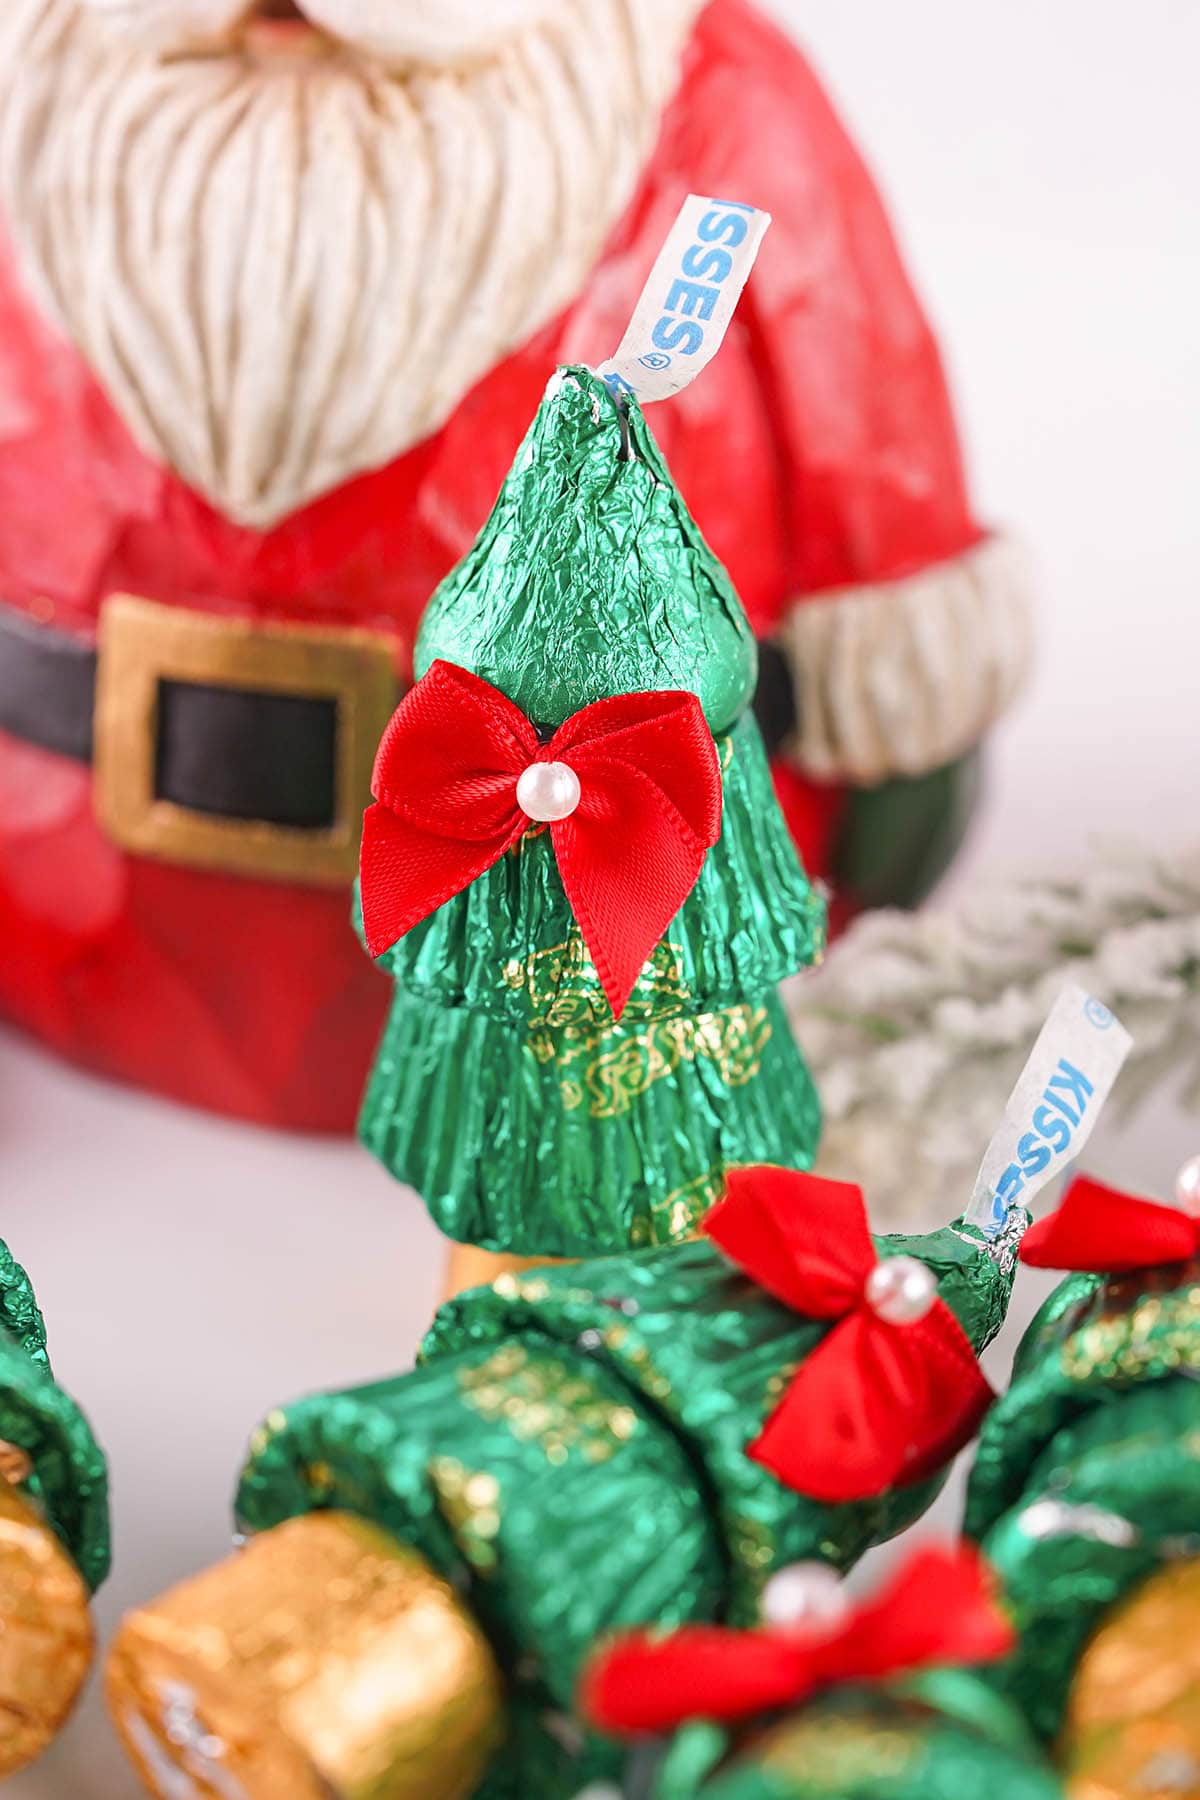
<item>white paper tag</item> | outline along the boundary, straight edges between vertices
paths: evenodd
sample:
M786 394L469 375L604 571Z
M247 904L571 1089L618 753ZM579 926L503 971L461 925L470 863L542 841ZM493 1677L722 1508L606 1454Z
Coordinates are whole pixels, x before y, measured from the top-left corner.
M1086 1142L1133 1041L1108 1008L1072 983L1063 990L1047 1018L1009 1100L1002 1123L989 1144L978 1174L966 1218L990 1236L998 1233L1010 1208L1019 1200L1024 1205L1074 1157Z
M768 213L745 204L689 195L667 236L616 353L596 371L612 390L631 392L643 403L663 399L681 390L706 366L719 348L771 220Z

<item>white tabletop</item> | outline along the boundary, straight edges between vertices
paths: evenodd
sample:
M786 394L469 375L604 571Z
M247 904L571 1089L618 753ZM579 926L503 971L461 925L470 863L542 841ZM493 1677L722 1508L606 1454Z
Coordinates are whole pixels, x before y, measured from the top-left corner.
M1159 849L1194 837L1200 620L1194 475L1200 460L1196 317L1200 278L1180 186L1196 163L1193 73L1200 50L1200 11L1148 0L1134 21L1122 0L1019 0L1004 9L964 8L949 0L912 0L903 7L829 0L776 0L804 36L883 178L917 276L943 329L985 516L1019 525L1039 559L1044 600L1039 678L994 748L990 805L961 877L1078 865L1090 837L1103 830L1138 831ZM419 1205L353 1144L304 1141L225 1123L93 1081L0 1033L0 1231L31 1271L47 1315L57 1372L90 1414L113 1463L117 1565L97 1607L106 1634L122 1611L224 1552L230 1491L247 1433L268 1408L308 1389L369 1378L404 1366L429 1312L437 1280L438 1242ZM119 1760L95 1694L47 1758L9 1785L13 1800L133 1800L134 1784ZM1102 1124L1089 1159L1109 1176L1152 1188L1166 1184L1199 1137L1163 1097L1123 1139ZM1001 1379L1018 1320L991 1360Z

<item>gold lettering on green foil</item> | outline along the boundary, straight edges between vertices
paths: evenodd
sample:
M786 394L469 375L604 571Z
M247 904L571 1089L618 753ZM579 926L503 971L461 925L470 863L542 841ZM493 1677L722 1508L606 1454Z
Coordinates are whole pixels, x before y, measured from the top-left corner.
M672 1387L670 1381L654 1364L646 1347L624 1322L618 1322L604 1328L600 1336L606 1350L633 1371L638 1388L653 1399L661 1403L672 1400Z
M603 1120L623 1117L656 1082L675 1074L683 1064L707 1061L725 1086L743 1087L760 1072L762 1057L772 1032L766 1008L740 1004L715 1012L656 1021L644 1029L629 1031L624 1023L598 1031L584 1031L576 1027L532 1034L528 1045L542 1066L553 1064L559 1073L561 1103L568 1112L584 1106L592 1119Z
M664 1020L592 1057L581 1075L582 1094L593 1119L621 1118L656 1081L675 1074L684 1063L709 1062L724 1085L741 1088L757 1075L772 1028L765 1008L742 1004L696 1017ZM604 1034L611 1041L616 1033Z
M613 1026L613 1016L593 962L577 927L573 927L565 942L536 952L524 960L512 959L504 965L503 982L511 989L525 992L529 1007L530 1033ZM693 996L682 972L682 947L665 940L657 945L642 970L626 1004L623 1018L647 1018L684 1007Z
M645 963L619 1023L614 1022L594 965L577 927L563 943L504 964L503 979L508 988L525 993L530 1010L528 1048L540 1066L557 1069L562 1105L567 1112L583 1108L596 1120L622 1118L654 1083L701 1059L711 1064L726 1086L742 1087L757 1075L772 1028L765 1008L742 1004L693 1016L686 1013L694 995L683 971L683 946L664 939Z
M552 1464L560 1465L575 1451L594 1464L608 1461L638 1427L637 1413L630 1407L610 1400L576 1363L542 1354L535 1361L521 1345L504 1345L478 1366L460 1371L457 1382L465 1404L490 1423L503 1422L518 1441L537 1443Z
M757 1760L763 1770L775 1772L786 1779L799 1779L812 1788L831 1792L856 1790L864 1784L897 1779L909 1769L919 1749L913 1730L875 1725L863 1716L843 1719L811 1715L779 1727L758 1747Z
M761 1584L770 1573L776 1557L777 1547L774 1534L766 1523L749 1515L735 1515L729 1522L729 1537L735 1563L741 1572L752 1577L756 1613Z
M1149 1292L1132 1305L1101 1315L1073 1333L1062 1348L1062 1371L1073 1381L1084 1381L1098 1375L1106 1380L1129 1381L1171 1373L1195 1374L1200 1367L1200 1283L1192 1280L1174 1292ZM1155 1272L1139 1272L1142 1286L1152 1281ZM1118 1283L1112 1283L1111 1297L1118 1299ZM1126 1291L1134 1285L1134 1277L1121 1284Z
M663 1197L653 1196L651 1203L652 1216L661 1229L654 1234L654 1241L681 1241L696 1235L701 1221L720 1197L724 1189L725 1165L718 1165L693 1178Z
M429 1472L439 1497L440 1508L460 1549L473 1568L485 1575L492 1573L499 1563L494 1543L501 1526L501 1495L499 1482L491 1472L471 1470L454 1457L436 1456L430 1463Z

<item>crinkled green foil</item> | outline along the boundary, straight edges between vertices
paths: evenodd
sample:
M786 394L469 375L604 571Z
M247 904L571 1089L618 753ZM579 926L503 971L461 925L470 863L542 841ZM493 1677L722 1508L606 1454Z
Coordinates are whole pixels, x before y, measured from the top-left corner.
M724 798L721 838L706 858L695 887L630 996L624 1017L656 1019L715 1010L769 987L817 958L824 945L824 905L804 875L777 804L757 724L747 715L720 744ZM549 833L529 834L477 881L407 933L378 960L402 988L446 1006L468 1006L522 1030L594 1030L612 1024L612 1012L581 941L559 876Z
M756 726L747 719L730 739L724 831L694 891L648 965L616 1025L566 903L546 834L531 839L384 956L399 984L363 1102L359 1134L394 1175L415 1187L447 1236L493 1249L552 1256L577 1256L689 1237L733 1164L760 1161L807 1167L819 1134L819 1103L772 984L820 950L824 909L802 873L778 812Z
M513 1683L517 1719L493 1776L494 1790L524 1797L533 1790L571 1795L579 1784L577 1759L567 1757L573 1783L556 1789L549 1772L561 1761L546 1724L570 1706L581 1662L600 1630L660 1617L670 1623L713 1616L723 1591L724 1559L719 1533L681 1445L616 1371L530 1330L506 1341L467 1347L400 1379L360 1390L310 1399L269 1418L254 1440L238 1494L238 1512L256 1530L320 1506L354 1510L391 1530L467 1593ZM592 1742L589 1757L614 1764L614 1752Z
M541 724L553 724L599 696L668 686L696 692L716 733L724 785L723 830L691 894L646 965L617 1026L569 909L547 832L531 833L482 877L407 934L379 960L397 981L396 997L364 1099L359 1133L394 1175L417 1188L447 1236L495 1250L550 1256L592 1255L689 1236L733 1163L767 1160L802 1169L812 1162L820 1123L815 1092L773 992L779 980L821 954L825 906L803 873L781 816L750 702L755 674L753 638L724 572L701 540L633 401L626 458L616 402L588 371L569 370L543 403L478 544L432 599L418 646L418 671L437 655L478 670Z
M1104 1612L1167 1555L1198 1549L1200 1479L1200 1261L1111 1279L1073 1274L1054 1291L1031 1325L1017 1354L1012 1385L986 1419L968 1490L965 1526L999 1568L1021 1632L1019 1650L993 1673L997 1684L1017 1698L1036 1730L1049 1739L1058 1729L1075 1662Z
M597 1247L664 1243L689 1237L719 1193L727 1166L759 1162L808 1167L819 1131L819 1100L774 991L722 1012L656 1022L633 1020L595 1032L528 1034L504 1027L483 1013L441 1008L398 991L377 1057L360 1126L363 1140L397 1176L415 1186L446 1236L496 1250L561 1257L595 1254Z
M521 1657L538 1662L547 1690L569 1703L582 1657L612 1616L629 1625L660 1616L672 1621L713 1614L722 1592L723 1564L717 1529L693 1480L683 1448L615 1369L528 1329L501 1342L471 1345L396 1380L302 1402L268 1419L254 1440L239 1491L238 1512L255 1528L325 1505L360 1511L425 1554L451 1579L468 1581L476 1609L510 1670Z
M1110 1403L1098 1403L1059 1428L1030 1467L1020 1499L996 1520L983 1538L983 1548L999 1575L1020 1636L1016 1652L994 1671L991 1678L1022 1710L1037 1732L1048 1741L1058 1733L1078 1659L1108 1610L1166 1561L1200 1553L1200 1391L1190 1379L1169 1378L1113 1393Z
M512 1697L509 1708L507 1744L495 1759L471 1800L581 1800L591 1800L588 1791L595 1783L601 1791L620 1790L623 1757L618 1747L596 1735L582 1732L576 1722L563 1712L548 1708L544 1699L524 1689Z
M49 1370L45 1322L26 1271L15 1259L6 1244L0 1241L0 1327L30 1359Z
M1020 1713L986 1680L979 1666L936 1666L895 1678L888 1685L890 1692L908 1704L928 1710L984 1740L1007 1749L1019 1757L1039 1760L1041 1749Z
M1028 1328L1016 1355L1011 1385L985 1419L968 1491L965 1525L971 1535L979 1539L1023 1494L1031 1467L1060 1430L1089 1408L1112 1404L1119 1391L1179 1373L1200 1373L1200 1261L1110 1279L1082 1274L1069 1276L1048 1298Z
M753 696L758 666L753 635L726 573L704 541L674 483L634 398L628 398L626 441L616 402L603 383L587 368L561 369L550 385L476 545L433 595L422 622L414 657L418 677L438 657L471 669L499 688L538 725L555 726L585 705L606 696L657 689L687 689L698 694L713 733L726 731Z
M110 1557L106 1462L80 1409L52 1378L46 1351L44 1325L25 1272L12 1258L6 1247L0 1244L0 1439L23 1450L33 1462L33 1473L26 1485L71 1553L88 1585L94 1589L108 1572Z
M775 1567L813 1556L847 1567L868 1547L900 1530L925 1509L938 1483L924 1483L850 1505L827 1507L795 1494L744 1452L783 1393L789 1375L829 1330L828 1322L806 1319L780 1304L734 1269L707 1239L644 1253L504 1277L441 1308L422 1349L425 1362L537 1328L564 1344L583 1344L589 1356L617 1369L675 1430L707 1483L731 1558L725 1616L747 1623L755 1619L762 1583ZM889 1236L877 1240L881 1253L919 1255L938 1275L939 1290L978 1349L991 1340L1003 1320L1011 1287L1012 1259L994 1260L973 1228L961 1224L922 1236Z
M921 1701L881 1688L841 1689L745 1739L710 1777L691 1786L676 1778L668 1758L654 1800L1059 1800L1062 1790L1043 1759L1021 1742L1019 1729L984 1729L964 1721L957 1708L947 1713L937 1708L932 1687ZM960 1690L972 1677L958 1674Z
M790 1373L829 1329L782 1308L703 1241L499 1280L441 1310L413 1373L365 1388L308 1399L269 1418L253 1440L239 1489L238 1514L254 1530L322 1506L354 1510L392 1531L466 1588L514 1683L525 1727L570 1704L581 1660L600 1633L622 1624L755 1616L762 1583L778 1566L809 1556L844 1565L918 1515L934 1496L936 1480L851 1506L821 1506L793 1493L743 1453L780 1397ZM918 1238L881 1239L882 1253L922 1254L938 1274L941 1291L977 1345L991 1337L1003 1316L1012 1275L963 1226ZM530 1758L528 1794L554 1792L536 1784L538 1758L525 1737L513 1740L495 1780L525 1778L513 1757ZM592 1740L587 1755L603 1761L602 1747Z

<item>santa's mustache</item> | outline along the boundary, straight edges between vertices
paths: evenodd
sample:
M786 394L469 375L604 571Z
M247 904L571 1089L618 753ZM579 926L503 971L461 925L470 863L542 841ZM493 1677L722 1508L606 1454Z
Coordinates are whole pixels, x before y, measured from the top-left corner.
M263 528L358 472L387 462L437 427L476 379L571 299L628 197L676 74L678 53L701 0L559 0L548 19L512 35L501 53L462 68L395 69L334 39L300 34L294 47L261 53L250 43L187 55L155 53L81 0L6 0L0 27L0 202L25 274L79 346L139 442L236 520ZM127 25L138 5L158 0L120 0Z
M336 0L334 0L78 0L112 32L136 38L142 47L170 53L228 44L257 18L306 21L358 50L403 69L416 64L459 67L497 52L517 33L545 20L559 0Z

